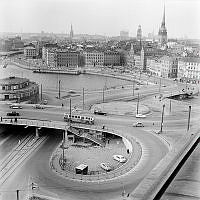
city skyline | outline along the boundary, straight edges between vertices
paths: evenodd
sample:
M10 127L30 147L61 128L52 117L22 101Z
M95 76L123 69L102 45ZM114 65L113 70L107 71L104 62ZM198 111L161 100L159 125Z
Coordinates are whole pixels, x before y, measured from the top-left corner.
M143 36L147 36L148 34L153 32L157 36L162 20L164 5L166 10L166 25L169 38L177 38L184 37L200 39L200 27L198 24L198 20L200 17L198 10L200 3L198 0L187 1L189 0L160 0L150 1L144 0L140 1L136 0L132 1L128 0L123 1L121 0L100 0L102 1L94 0L57 0L32 0L28 1L22 0L13 1L13 0L6 1L0 0L1 9L0 26L0 32L27 32L38 33L42 31L46 32L61 33L69 34L71 23L73 27L74 34L95 34L109 36L118 36L121 30L129 30L129 37L136 37L138 25L141 25Z

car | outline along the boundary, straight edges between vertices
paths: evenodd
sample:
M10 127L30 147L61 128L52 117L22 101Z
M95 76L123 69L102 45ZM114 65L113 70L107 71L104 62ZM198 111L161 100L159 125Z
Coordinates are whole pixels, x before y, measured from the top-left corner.
M44 109L44 106L40 104L35 104L33 107L33 108L38 109Z
M107 115L107 113L103 111L99 110L94 110L94 114L101 115Z
M7 116L19 116L19 113L15 111L11 111L13 112L9 112L8 111Z
M146 118L146 115L141 114L137 113L139 114L136 114L136 118Z
M107 164L105 163L101 163L100 165L102 169L104 169L106 171L111 171L111 167Z
M126 162L126 158L124 156L120 155L113 155L113 159L121 163L122 163Z
M11 103L10 108L15 109L22 109L22 106L19 104L12 104Z
M144 127L144 126L142 122L137 122L133 124L133 127Z
M48 104L48 100L44 99L46 100L43 100L43 104L46 105Z

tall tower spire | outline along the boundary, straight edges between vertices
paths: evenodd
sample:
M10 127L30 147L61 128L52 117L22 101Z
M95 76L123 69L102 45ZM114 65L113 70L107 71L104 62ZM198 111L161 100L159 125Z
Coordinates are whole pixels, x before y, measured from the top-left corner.
M164 7L164 11L163 16L162 25L161 26L165 27L165 4Z
M74 35L72 24L71 23L70 36L71 41L72 40Z
M159 39L159 41L162 47L163 46L167 43L167 30L165 24L165 4L164 6L164 10L163 17L162 21L161 26L158 33Z

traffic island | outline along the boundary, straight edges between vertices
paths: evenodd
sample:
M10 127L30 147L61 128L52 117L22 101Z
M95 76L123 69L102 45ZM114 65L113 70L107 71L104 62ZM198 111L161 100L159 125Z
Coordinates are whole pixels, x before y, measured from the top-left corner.
M89 183L109 181L113 182L117 180L121 176L126 176L127 173L134 169L134 168L138 163L142 155L142 148L140 144L132 137L128 138L116 136L112 138L109 138L106 142L105 146L96 145L96 144L89 142L78 141L74 143L68 141L68 145L63 149L61 143L53 153L50 160L50 167L56 174L65 178L71 180L84 183L85 182Z

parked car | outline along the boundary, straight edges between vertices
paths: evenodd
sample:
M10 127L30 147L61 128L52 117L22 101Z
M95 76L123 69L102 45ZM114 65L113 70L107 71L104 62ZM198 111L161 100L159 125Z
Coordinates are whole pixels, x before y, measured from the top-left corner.
M100 165L102 169L103 169L107 171L111 171L111 167L107 164L105 163L101 163Z
M44 106L40 104L37 104L33 106L33 108L38 109L44 109Z
M103 111L99 110L94 110L94 114L101 115L107 115L107 113Z
M22 106L19 104L12 104L11 103L10 108L15 109L22 109Z
M7 116L19 116L19 113L15 111L11 111L13 112L9 112L8 111Z
M140 114L136 114L136 118L146 118L146 115Z
M133 124L133 127L144 127L144 126L142 122L137 122Z
M113 159L121 163L122 163L126 162L126 158L124 156L120 155L113 155Z

